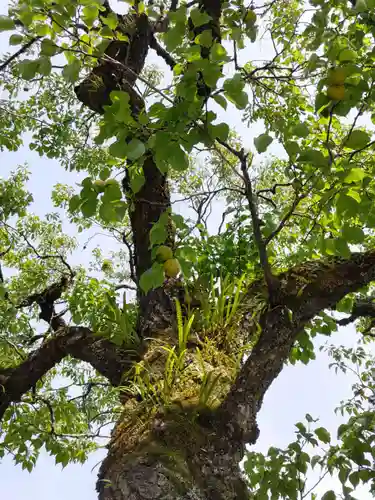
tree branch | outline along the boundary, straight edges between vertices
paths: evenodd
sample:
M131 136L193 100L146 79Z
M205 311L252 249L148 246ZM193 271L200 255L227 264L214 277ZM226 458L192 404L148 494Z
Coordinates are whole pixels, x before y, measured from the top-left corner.
M150 38L150 47L154 50L156 51L157 55L158 55L163 58L167 65L173 70L173 69L176 64L176 62L170 54L160 45L156 39L156 37L152 34Z
M224 432L231 433L233 437L245 442L255 442L257 435L256 416L261 406L264 395L281 370L288 357L297 336L306 324L322 310L334 307L345 295L354 292L375 279L375 250L364 253L353 253L350 259L333 258L327 261L312 261L279 276L280 286L277 305L264 313L259 320L262 331L258 341L239 374L226 399L217 414Z
M90 329L83 327L68 327L59 331L57 335L48 340L39 348L30 354L26 360L14 368L0 369L0 420L11 403L20 401L22 396L26 393L50 370L65 357L69 355L75 358L88 363L115 386L121 383L122 376L132 365L134 361L139 359L139 354L136 350L132 351L121 348L107 340L96 336Z
M284 227L287 222L293 214L294 211L298 205L300 201L306 197L306 194L302 194L300 195L296 195L296 196L290 208L280 222L277 228L266 238L264 242L265 246L267 246L273 238L277 236Z
M36 42L42 38L43 37L36 37L32 38L26 43L17 51L13 54L5 61L1 64L0 65L0 72L5 70L11 63L14 60L24 53Z
M239 156L241 164L241 170L245 186L245 193L251 215L254 235L258 250L260 263L263 270L268 289L271 302L273 301L273 297L278 285L277 280L272 274L271 268L269 263L265 241L263 239L261 231L261 221L258 214L258 210L256 201L252 186L252 183L249 175L247 161L247 156L242 149Z
M347 325L361 317L366 317L375 318L375 306L374 297L370 297L365 300L360 300L356 301L353 305L352 311L350 316L337 321L337 325L343 326Z

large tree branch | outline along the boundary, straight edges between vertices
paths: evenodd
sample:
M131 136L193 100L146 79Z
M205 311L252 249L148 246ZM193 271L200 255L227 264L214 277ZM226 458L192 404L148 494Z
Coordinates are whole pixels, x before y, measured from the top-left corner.
M347 325L362 317L373 318L375 319L375 306L374 297L369 297L365 300L357 300L353 305L351 313L349 317L341 319L342 320L337 320L337 324L343 326Z
M219 420L224 429L242 442L255 442L257 436L256 417L266 391L281 371L284 363L287 359L298 334L311 319L324 309L331 308L347 294L354 292L375 279L375 250L364 253L355 253L348 259L334 258L328 261L312 261L279 276L280 284L278 303L262 315L259 321L262 331L257 343L243 367L218 413Z
M102 375L108 379L112 385L117 386L121 383L122 376L132 365L134 361L139 359L139 353L135 350L131 351L117 346L108 340L96 336L90 329L83 327L68 327L59 331L54 337L42 344L42 346L30 354L26 360L14 368L0 369L0 420L11 403L20 401L23 394L27 392L50 370L65 357L69 355L79 360L87 362Z

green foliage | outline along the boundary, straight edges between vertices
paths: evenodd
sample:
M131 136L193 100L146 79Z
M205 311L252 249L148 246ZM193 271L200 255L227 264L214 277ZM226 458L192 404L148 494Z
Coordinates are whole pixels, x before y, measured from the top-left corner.
M269 494L276 499L305 497L309 493L314 498L328 499L341 497L338 491L330 490L318 497L315 490L328 474L339 478L344 498L354 498L355 488L360 484L368 486L373 494L375 490L375 475L373 464L375 450L374 443L375 416L374 405L374 393L375 387L373 373L375 366L375 359L367 354L363 348L351 349L330 346L326 349L333 361L330 367L344 372L353 371L356 375L356 380L353 386L354 397L342 402L337 410L348 419L338 429L335 441L327 429L317 425L318 420L312 418L308 413L305 418L307 423L300 422L296 424L296 440L288 445L284 450L272 447L266 455L255 452L248 452L244 468L248 478L249 487L254 498L269 498ZM309 480L312 471L319 480Z
M177 298L175 300L176 314L176 318L178 333L178 344L179 354L183 353L186 349L192 326L194 319L194 313L189 317L185 323L183 319L181 305Z
M40 320L37 303L20 308L22 301L61 279L64 274L74 275L73 283L65 290L57 307L70 324L89 327L98 335L122 347L134 348L139 342L136 332L138 313L134 287L144 294L166 283L163 265L155 259L158 246L168 244L172 233L176 235L173 254L181 265L183 286L200 307L175 301L177 345L163 344L163 373L157 379L142 362L136 365L128 391L156 404L170 404L185 361L192 355L188 345L192 332L203 333L206 351L214 340L231 347L244 312L262 333L257 318L267 304L261 293L249 305L244 299L246 285L264 278L249 205L249 192L238 159L244 153L255 160L248 166L262 237L267 244L268 259L275 275L298 264L301 278L304 262L334 256L348 258L352 251L374 248L375 204L374 126L375 121L374 0L340 1L310 0L307 11L305 2L279 0L250 8L242 0L222 3L220 44L208 28L193 36L192 29L210 24L211 17L195 5L181 5L169 14L169 29L158 38L176 63L167 82L159 69L145 68L138 86L146 105L136 118L127 91L111 91L110 101L100 116L79 104L73 90L99 61L112 38L128 42L114 14L105 15L102 1L18 0L11 2L8 16L0 16L0 31L7 34L12 52L22 49L16 58L1 57L0 150L15 152L25 147L72 173L71 187L58 182L52 193L52 202L58 213L32 215L33 194L29 192L29 172L21 166L0 183L0 253L4 282L0 284L0 368L16 365L55 333ZM250 452L245 466L254 498L295 498L308 491L306 475L315 467L339 475L345 499L362 483L373 485L374 419L369 393L374 391L372 365L364 350L331 349L335 370L348 370L348 359L365 368L353 399L339 409L349 417L337 437L306 415L306 423L298 423L296 440L284 450L271 448L267 456ZM95 446L96 431L118 407L114 393L94 371L69 358L53 370L5 416L0 454L8 450L25 469L31 470L43 445L62 465L83 460ZM148 229L152 265L135 284L133 247L129 220L139 193L149 179L144 163L152 157L161 173L168 176L173 205ZM330 335L337 330L336 320L325 311L313 319L298 336L290 352L289 363L314 361L316 335ZM226 378L201 364L199 404L211 405ZM343 72L343 99L332 100L328 94L333 68ZM112 237L115 249L109 256L105 242L91 252L89 245L98 232ZM339 302L337 312L350 313L354 299L374 292L371 286ZM260 53L260 33L272 33L272 55ZM240 139L231 128L233 112L249 129ZM82 251L88 251L89 269L70 264ZM216 216L219 211L218 231L211 229L210 210ZM126 169L130 189L125 197L121 183ZM53 387L56 376L69 380L66 387ZM156 21L160 13L148 5L147 14ZM336 498L339 494L329 489L322 498ZM240 366L245 347L234 355ZM370 324L362 319L358 328L364 332ZM185 202L183 215L178 214L180 199ZM94 84L100 89L104 82L99 76ZM130 297L118 293L123 285ZM73 223L75 239L69 233ZM36 40L28 49L23 45Z

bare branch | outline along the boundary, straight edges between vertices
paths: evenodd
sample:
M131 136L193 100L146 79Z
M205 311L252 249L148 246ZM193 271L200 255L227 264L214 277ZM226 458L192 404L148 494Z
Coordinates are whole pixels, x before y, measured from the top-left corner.
M116 286L115 285L115 290L125 289L137 291L137 287L131 285L125 284L120 284Z
M16 307L19 309L24 307L28 307L36 303L40 308L39 318L47 322L55 332L56 331L66 326L64 319L62 317L66 310L56 315L55 307L55 303L61 296L72 281L67 275L63 275L60 281L49 286L41 292L33 294L27 297Z
M295 209L298 205L301 200L306 197L306 193L301 195L297 195L291 206L289 210L285 215L280 222L278 226L265 240L265 245L267 246L272 239L278 235L292 215Z
M13 54L5 61L1 64L0 65L0 72L5 70L12 62L13 61L28 50L33 44L42 38L43 37L36 37L32 38L26 43L17 51Z
M272 303L274 294L278 286L276 278L272 274L271 268L269 263L265 241L263 239L261 231L261 221L259 217L257 204L253 190L252 183L249 175L247 161L247 156L242 149L240 158L242 175L244 180L246 198L248 202L252 221L254 236L258 249L260 263L262 267L267 285L271 303Z

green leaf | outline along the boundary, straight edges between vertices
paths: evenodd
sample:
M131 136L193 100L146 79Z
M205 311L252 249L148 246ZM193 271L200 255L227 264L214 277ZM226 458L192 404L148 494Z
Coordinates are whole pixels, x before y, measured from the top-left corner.
M78 195L74 195L69 201L69 211L72 213L76 212L79 208L81 204L82 201L80 196Z
M22 78L28 81L33 79L35 76L38 70L39 64L38 60L31 60L25 59L18 64L18 68L20 72Z
M81 206L81 211L84 217L91 217L95 215L97 206L97 199L95 198L89 198L85 200L84 201Z
M164 243L166 240L168 235L166 226L160 222L156 222L153 226L150 231L150 240L151 246L155 246Z
M228 137L229 133L229 128L228 124L224 123L219 123L221 124L214 125L210 127L210 130L213 137L216 138L216 137L223 141L226 141Z
M122 192L119 184L116 180L115 182L105 186L105 189L104 194L102 198L103 203L108 203L117 201L122 199Z
M152 267L143 273L140 278L139 284L144 293L148 293L151 289L155 289L159 287L163 284L164 280L164 274L163 265L159 263L154 263Z
M63 69L62 74L65 80L70 83L73 83L77 81L79 77L79 74L81 65L79 61L78 60L74 60L71 64L66 65Z
M349 189L346 194L347 194L347 196L353 199L358 203L361 203L362 199L361 196L358 191L351 189Z
M339 215L346 214L349 216L355 216L358 212L358 208L359 206L357 201L356 201L351 197L343 193L340 193L337 198L336 201L336 209Z
M344 146L351 149L360 149L366 146L371 140L371 139L370 135L366 132L362 130L353 130L348 138L344 143Z
M208 14L203 11L200 11L199 8L195 8L191 10L190 15L192 21L194 26L197 27L201 26L208 23L212 18Z
M127 145L127 158L134 161L141 157L145 152L146 150L144 143L139 140L135 138L130 141Z
M232 94L242 90L244 88L245 84L242 77L240 73L236 73L232 78L229 78L224 81L223 87L226 92L230 94Z
M15 24L13 20L13 19L3 15L0 15L0 32L5 31L11 30L15 28Z
M212 46L210 54L210 57L211 61L219 63L223 62L227 62L231 59L228 57L226 49L219 43L215 42Z
M116 120L120 123L128 123L132 121L130 105L130 97L128 93L123 91L111 91L110 97L112 101L112 105L105 108L114 115ZM125 139L125 134L123 138Z
M284 147L289 156L293 156L299 153L300 151L300 147L298 143L294 141L287 141L284 145Z
M183 23L177 23L175 26L168 30L168 32L164 34L164 40L166 47L168 51L173 51L179 46L180 46L183 40L185 32L185 24Z
M21 44L24 40L24 38L22 35L16 34L12 34L9 39L9 45L11 45L12 46Z
M127 157L128 151L128 146L123 138L121 138L113 143L109 146L108 151L111 155L117 158L124 159Z
M343 49L345 50L341 51L338 58L340 62L350 62L356 59L357 58L357 54L354 50L348 49Z
M326 93L321 92L316 95L315 100L315 110L316 112L325 116L328 111L327 107L330 103L331 101L328 97Z
M331 439L330 434L325 428L321 427L318 428L314 430L316 431L314 431L319 440L326 444L330 443Z
M139 192L143 186L145 182L145 178L142 172L138 172L131 176L130 182L130 186L132 190L135 194Z
M349 478L350 483L352 484L354 488L357 486L358 486L360 480L359 471L355 471L350 474L348 480Z
M207 48L211 47L213 39L211 30L204 30L203 32L198 35L195 39L195 43Z
M349 258L351 254L347 241L344 240L346 239L338 238L337 238L334 243L335 249L337 254L344 258Z
M114 12L110 12L107 17L101 16L100 17L103 23L108 26L111 30L115 30L117 28L118 24L118 16Z
M172 213L171 217L177 229L187 229L188 227L186 224L183 216L179 214L173 213ZM186 246L185 248L187 248Z
M169 163L172 169L179 171L185 171L189 166L188 157L179 145L179 144L175 142L165 146L169 149Z
M47 76L51 73L52 67L51 61L49 57L41 57L39 60L38 68L38 72L42 75Z
M41 45L41 55L50 56L51 56L55 55L58 50L58 48L54 42L47 38L46 38L42 40Z
M109 178L111 173L111 171L108 167L104 167L99 173L99 177L101 180L105 180Z
M345 183L358 182L362 181L366 174L364 170L360 168L352 168L349 173L345 178L344 181Z
M269 145L273 142L273 138L269 135L265 133L260 135L254 139L254 144L258 152L258 153L262 153L266 151Z
M109 203L101 203L99 210L99 215L104 221L109 222L114 222L118 220L118 218L116 210L114 206Z
M336 500L336 495L333 490L329 490L322 496L321 500Z
M89 28L91 28L96 20L98 19L99 11L98 6L94 4L92 4L85 7L84 6L82 13L82 17L84 21Z
M347 480L349 472L350 471L346 468L341 468L338 474L339 479L342 484L345 484Z
M245 109L248 103L248 94L244 91L242 90L235 94L230 94L226 93L226 95L230 101L232 101L239 110L241 110Z
M317 167L322 167L327 166L328 162L328 158L324 156L322 152L319 150L312 149L308 149L303 151L302 151L297 160L298 162L305 163L309 163Z
M361 227L350 225L344 225L342 229L342 234L345 239L349 242L355 244L359 244L363 242L365 238L365 235Z
M310 132L309 127L304 123L300 123L292 128L291 133L293 135L299 137L304 138L308 136Z
M227 101L224 96L218 94L213 96L213 98L225 111L227 108Z

